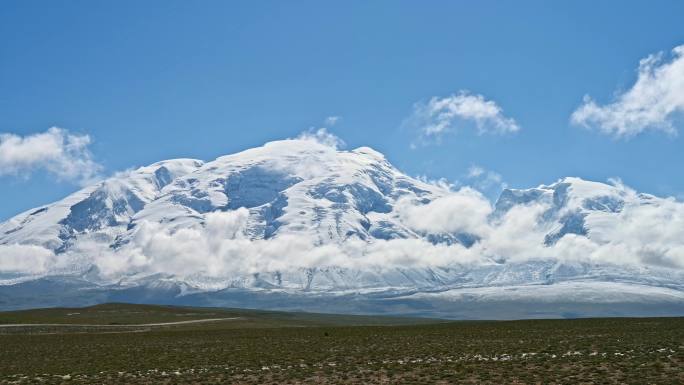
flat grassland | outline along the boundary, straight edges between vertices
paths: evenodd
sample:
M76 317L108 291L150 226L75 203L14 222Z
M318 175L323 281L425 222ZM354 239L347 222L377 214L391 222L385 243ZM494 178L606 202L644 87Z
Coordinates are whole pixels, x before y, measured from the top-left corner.
M107 304L77 309L44 309L0 313L0 383L90 383L124 384L315 383L444 383L583 383L684 384L684 318L598 319L454 322L421 319L272 312L232 309L175 307L117 304Z

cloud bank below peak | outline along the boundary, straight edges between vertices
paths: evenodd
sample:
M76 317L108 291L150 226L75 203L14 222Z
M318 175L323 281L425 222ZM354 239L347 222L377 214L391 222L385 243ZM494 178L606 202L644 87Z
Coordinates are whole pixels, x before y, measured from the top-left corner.
M610 135L616 138L629 138L646 131L661 131L673 135L678 132L672 121L684 112L684 44L673 48L669 61L663 52L652 54L641 60L637 71L638 75L635 83L626 91L618 94L614 101L604 105L600 105L589 96L585 96L582 105L573 112L570 120L574 124L595 129L604 134Z

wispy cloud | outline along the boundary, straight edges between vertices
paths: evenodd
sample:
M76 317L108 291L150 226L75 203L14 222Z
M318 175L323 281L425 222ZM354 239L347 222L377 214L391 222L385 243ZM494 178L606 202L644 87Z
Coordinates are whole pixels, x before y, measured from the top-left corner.
M472 165L468 170L467 176L470 178L476 178L482 176L485 172L485 170L481 167L476 165Z
M672 55L668 59L663 52L650 55L640 61L637 80L633 86L625 92L618 94L613 102L605 105L599 105L590 96L585 96L583 104L572 114L571 121L575 124L596 129L605 134L611 135L617 138L629 138L647 130L657 130L676 135L677 131L673 124L674 115L684 113L684 44L672 49Z
M343 117L337 116L328 116L324 121L325 126L327 127L331 127L337 124L342 118Z
M471 185L480 191L482 191L491 194L498 194L503 189L508 188L507 183L504 182L502 175L494 171L486 169L477 165L473 165L467 170L466 178Z
M422 137L427 139L438 138L447 133L457 131L459 123L469 122L474 123L478 134L498 134L513 133L519 131L520 127L514 119L504 115L503 110L494 100L487 100L483 95L473 94L468 91L463 90L455 94L444 98L434 97L427 102L420 102L415 104L411 117L407 120L408 124L418 128Z

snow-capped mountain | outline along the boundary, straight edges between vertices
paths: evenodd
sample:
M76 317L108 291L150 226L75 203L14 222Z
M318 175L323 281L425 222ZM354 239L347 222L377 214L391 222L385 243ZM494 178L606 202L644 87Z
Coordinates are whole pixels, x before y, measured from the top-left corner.
M13 308L47 305L91 303L114 299L134 301L222 305L343 312L430 314L456 318L515 318L531 316L617 314L639 315L655 307L662 314L684 314L684 203L638 193L618 183L606 184L571 178L525 190L504 190L494 205L470 188L455 189L409 177L392 166L381 153L365 147L345 152L309 138L279 141L207 162L190 159L169 160L119 174L73 194L60 201L28 211L0 224L0 307ZM489 307L489 303L546 304L546 311L530 304L525 312L518 307Z
M548 209L543 215L544 220L554 222L555 226L546 236L544 242L547 246L553 244L566 235L571 234L588 236L591 228L591 237L595 239L601 239L606 226L619 219L619 215L626 205L632 208L652 204L658 204L658 199L652 195L638 194L623 188L596 182L586 181L579 178L568 177L548 186L543 185L537 188L522 190L505 189L496 203L495 215L500 216L517 205L533 203L543 203L548 205Z
M39 245L59 253L67 252L78 239L88 237L111 248L121 247L141 221L160 223L172 230L185 227L201 226L208 212L229 211L244 207L249 210L248 234L251 239L267 239L286 232L305 232L320 243L339 242L351 237L363 239L418 237L415 233L403 226L391 209L401 196L430 200L448 193L442 189L405 176L391 166L382 155L369 148L361 148L347 152L337 152L315 142L291 140L269 143L263 147L220 158L208 163L190 159L169 160L118 175L75 193L59 202L25 212L0 225L0 244L28 244Z

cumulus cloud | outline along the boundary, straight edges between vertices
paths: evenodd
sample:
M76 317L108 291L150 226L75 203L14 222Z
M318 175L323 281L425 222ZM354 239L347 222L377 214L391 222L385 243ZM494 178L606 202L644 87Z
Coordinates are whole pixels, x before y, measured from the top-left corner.
M413 113L407 121L409 125L418 128L423 138L439 138L446 133L455 131L460 123L470 122L475 124L478 134L498 134L513 133L519 131L520 127L514 119L504 115L501 107L492 100L487 100L483 95L475 94L463 90L458 93L444 98L432 97L427 103L421 102L414 105Z
M89 183L96 179L101 169L100 165L93 161L88 147L92 139L87 135L70 134L68 130L52 127L45 132L24 136L8 133L0 134L0 176L7 175L27 176L37 170L44 170L54 175L61 180L76 181L84 184Z
M657 130L672 134L677 132L673 120L684 111L684 44L674 48L669 58L663 53L652 54L641 60L639 64L637 80L633 86L625 92L619 93L613 102L603 105L598 104L590 96L585 96L583 104L572 113L571 120L574 124L596 129L603 133L619 138L629 138L648 130Z
M627 210L623 210L616 219L614 226L603 226L599 240L609 244L610 248L598 248L595 252L599 260L620 254L625 258L636 258L635 262L653 265L684 268L684 207L682 203L671 198L662 200L659 205L645 205L632 207Z

